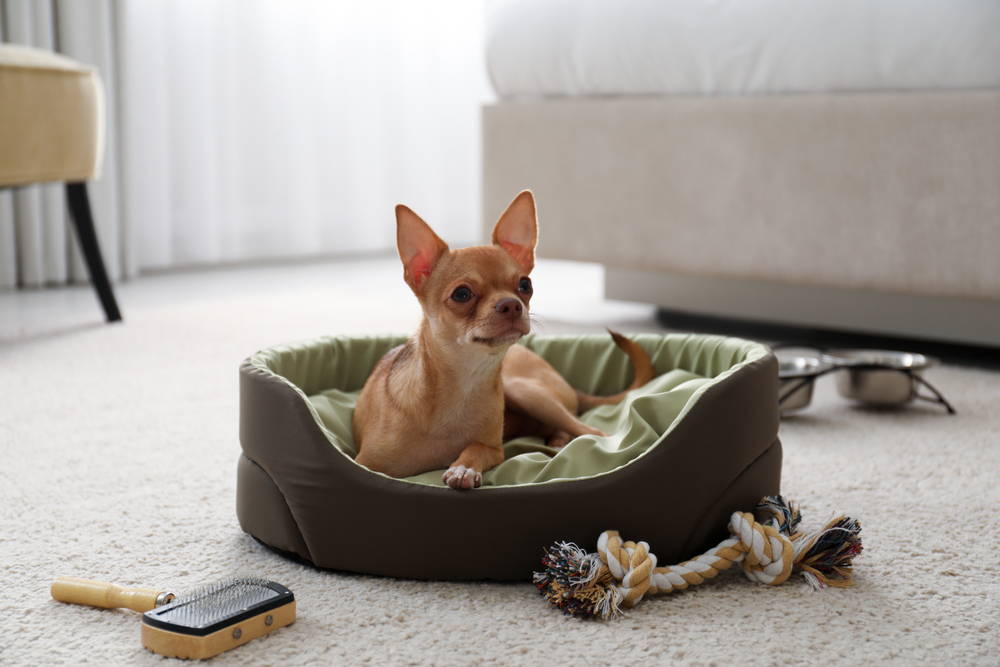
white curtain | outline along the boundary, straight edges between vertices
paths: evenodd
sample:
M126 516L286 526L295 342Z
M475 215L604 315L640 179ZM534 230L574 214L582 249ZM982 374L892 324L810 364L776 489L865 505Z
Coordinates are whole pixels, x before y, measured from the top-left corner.
M394 240L393 204L403 201L423 215L446 240L465 243L479 238L479 105L491 96L483 62L483 7L480 1L439 0L417 3L400 0L317 1L293 0L4 0L4 39L51 46L99 67L111 97L108 155L101 181L91 185L93 205L111 275L132 276L146 269L269 258L343 254L392 248ZM70 263L68 274L43 271L40 282L24 259L23 207L12 206L21 284L50 282L81 275ZM11 29L19 12L32 16L30 25L55 25L54 45ZM56 208L61 241L66 239L60 195L47 185L32 196Z

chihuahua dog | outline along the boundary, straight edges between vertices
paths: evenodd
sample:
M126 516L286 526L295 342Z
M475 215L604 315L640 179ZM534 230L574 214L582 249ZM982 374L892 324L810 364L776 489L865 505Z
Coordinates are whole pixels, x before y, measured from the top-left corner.
M470 489L482 485L482 473L504 461L503 442L513 437L535 435L546 438L549 446L561 447L574 437L586 434L605 435L579 420L577 414L596 405L618 403L628 391L605 397L587 395L572 388L549 363L522 345L513 344L530 331L528 308L533 291L531 279L537 235L536 209L532 193L524 190L512 201L493 229L492 245L451 250L426 223L405 205L396 206L397 249L404 268L404 279L419 300L424 316L414 336L382 357L364 385L352 419L358 463L396 478L447 467L442 479L453 489ZM636 370L631 390L649 381L654 373L649 355L635 342L610 331L617 345L629 356Z

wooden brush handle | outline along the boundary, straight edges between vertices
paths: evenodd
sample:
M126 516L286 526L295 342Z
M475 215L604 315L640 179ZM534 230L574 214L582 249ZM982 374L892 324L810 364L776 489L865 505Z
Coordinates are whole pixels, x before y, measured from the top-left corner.
M148 611L173 599L173 594L168 592L139 588L125 588L115 584L69 577L60 577L51 584L51 594L54 599L69 603L104 608L127 608L140 612Z

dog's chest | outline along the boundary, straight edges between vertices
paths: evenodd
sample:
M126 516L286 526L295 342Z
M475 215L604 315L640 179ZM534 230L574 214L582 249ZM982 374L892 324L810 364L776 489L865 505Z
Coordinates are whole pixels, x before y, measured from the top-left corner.
M502 425L502 403L500 408L469 405L455 405L439 411L433 418L426 433L428 439L443 447L463 447L473 441L488 441L498 425Z
M501 437L502 425L502 405L499 410L493 407L464 405L459 402L434 412L415 442L422 458L426 456L440 467L449 465L470 443L477 442L491 445Z

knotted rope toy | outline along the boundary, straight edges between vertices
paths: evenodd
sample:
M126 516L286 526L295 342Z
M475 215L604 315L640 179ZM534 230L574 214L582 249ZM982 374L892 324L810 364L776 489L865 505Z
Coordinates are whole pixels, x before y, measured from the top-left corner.
M730 537L700 556L676 565L656 567L657 559L646 542L623 541L617 531L606 531L599 536L597 553L587 553L574 543L558 542L546 550L542 563L545 569L534 573L533 581L543 596L566 614L607 619L622 614L622 607L632 608L648 594L669 593L700 584L739 562L748 579L770 585L782 584L797 570L817 590L827 586L846 587L852 585L852 561L862 550L859 521L840 515L818 531L810 533L799 532L800 515L798 504L779 495L764 497L756 507L760 522L749 512L733 512L729 524Z

